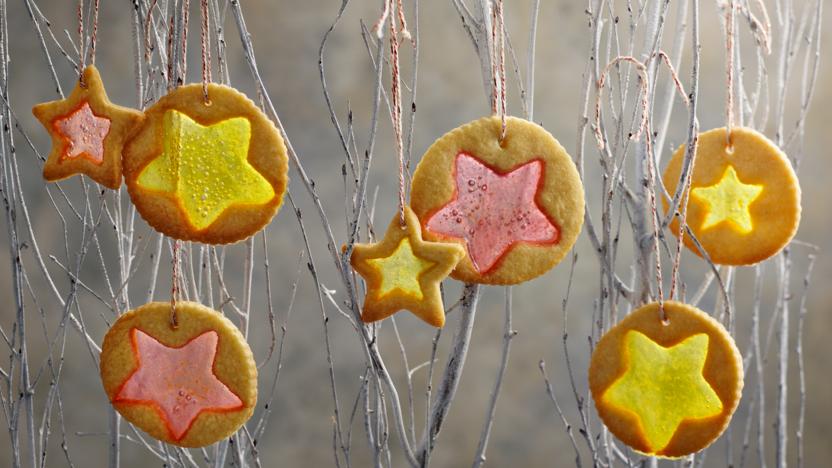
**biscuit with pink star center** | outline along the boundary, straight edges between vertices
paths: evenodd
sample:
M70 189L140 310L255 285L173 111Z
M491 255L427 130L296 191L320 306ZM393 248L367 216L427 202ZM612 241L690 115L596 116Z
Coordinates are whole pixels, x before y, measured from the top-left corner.
M113 406L128 420L157 439L185 447L205 446L227 437L241 427L252 414L257 397L257 369L249 346L237 328L221 314L197 303L183 302L176 305L177 327L171 325L171 306L169 302L153 302L120 316L105 337L102 349L100 367L102 382Z
M121 388L114 399L115 402L146 404L155 405L161 412L174 438L180 440L200 413L204 411L223 411L242 408L242 401L221 382L213 373L212 366L217 350L218 336L214 330L205 332L179 348L166 346L138 328L133 328L131 333L139 366Z
M466 254L450 276L462 281L489 284L517 284L541 275L559 263L569 251L579 235L583 223L584 207L583 188L576 168L570 157L554 137L537 124L513 117L507 118L506 137L500 141L501 119L492 115L464 125L439 138L426 152L413 174L410 205L422 224L425 240L455 242L465 246Z

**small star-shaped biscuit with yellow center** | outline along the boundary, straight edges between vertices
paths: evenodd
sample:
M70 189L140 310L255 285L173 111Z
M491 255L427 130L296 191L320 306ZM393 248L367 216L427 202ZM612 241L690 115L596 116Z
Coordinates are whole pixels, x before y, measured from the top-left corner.
M91 65L86 68L81 79L66 99L39 104L33 107L33 113L48 131L52 140L52 147L43 169L44 178L51 182L61 180L77 174L85 174L103 186L113 189L119 189L122 180L121 159L124 142L143 117L142 112L112 104L107 97L101 78L96 68Z
M407 309L429 324L438 327L444 326L445 316L439 286L441 282L465 255L464 247L456 243L428 242L422 239L421 226L418 219L409 207L404 208L404 226L399 216L394 217L382 241L374 244L355 244L350 260L351 265L366 280L367 290L362 311L362 320L367 323L381 320L403 309Z

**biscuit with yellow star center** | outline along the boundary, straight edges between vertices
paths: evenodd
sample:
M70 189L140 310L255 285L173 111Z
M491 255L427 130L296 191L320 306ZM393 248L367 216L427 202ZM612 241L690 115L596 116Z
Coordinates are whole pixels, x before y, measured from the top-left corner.
M448 275L465 253L462 247L455 243L429 242L422 239L421 228L418 219L409 207L404 208L404 226L400 216L395 216L390 224L383 240L373 244L355 244L350 257L351 266L366 280L367 290L362 310L362 320L367 323L381 320L405 308L429 324L439 327L444 326L445 316L439 286L442 280Z
M155 438L165 442L185 447L201 447L224 439L241 427L252 415L257 399L257 367L249 346L235 325L220 313L197 303L181 302L176 305L177 327L171 326L171 304L167 302L153 302L121 315L105 336L100 359L100 374L105 391L116 410L129 421Z
M125 148L124 159L125 179L132 199L143 218L158 231L175 238L215 244L232 243L251 236L268 224L281 205L287 182L287 156L282 137L274 126L250 100L229 86L211 84L208 88L210 102L205 103L201 84L181 86L168 94L147 110L145 122Z
M688 226L714 263L728 265L750 265L766 259L776 254L791 241L799 225L801 208L800 204L801 194L798 180L786 155L762 134L747 128L733 128L731 138L733 148L729 148L725 127L700 133L693 169L686 221ZM682 145L671 158L663 176L664 183L671 196L676 194L687 146ZM702 256L694 242L686 234L685 243L690 250ZM672 231L678 236L679 220L677 215L670 225Z
M94 65L85 68L83 75L69 96L64 99L38 104L31 110L51 136L52 147L43 168L43 176L47 181L54 182L79 174L84 174L100 184L111 189L119 189L122 181L122 149L127 138L143 118L142 112L112 104L107 97L100 75Z
M739 402L743 385L742 360L733 340L722 325L700 310L685 304L669 301L663 304L668 321L663 323L658 303L649 304L631 313L602 337L592 355L589 373L590 388L601 419L615 436L638 451L650 455L672 458L680 457L699 451L715 440L726 428Z

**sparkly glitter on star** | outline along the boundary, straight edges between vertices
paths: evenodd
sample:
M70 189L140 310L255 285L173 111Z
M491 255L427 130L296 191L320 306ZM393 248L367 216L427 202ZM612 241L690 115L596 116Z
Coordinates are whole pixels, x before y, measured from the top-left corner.
M96 164L102 164L104 151L103 142L110 130L110 120L93 114L88 102L84 102L81 107L68 116L55 121L56 129L66 141L66 149L61 159L70 159L80 157L86 157Z
M163 152L146 166L136 182L144 188L165 193L177 199L187 219L196 230L206 229L227 209L235 204L259 205L269 202L275 195L273 187L247 160L251 130L250 122L244 117L231 118L208 126L201 125L184 113L169 109L164 116Z

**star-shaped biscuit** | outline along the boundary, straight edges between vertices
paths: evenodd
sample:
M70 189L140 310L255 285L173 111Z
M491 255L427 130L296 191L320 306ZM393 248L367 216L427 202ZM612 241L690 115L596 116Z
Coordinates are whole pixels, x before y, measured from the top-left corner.
M629 331L625 337L625 351L629 364L626 373L604 392L602 400L634 413L653 451L659 451L666 446L684 419L701 419L719 414L723 408L722 402L701 373L708 353L708 335L703 333L694 335L673 346L663 347L638 331Z
M220 412L238 410L244 407L242 400L217 378L212 369L217 351L219 339L217 331L206 331L180 347L168 347L141 330L134 328L131 332L138 367L122 385L113 401L117 403L150 404L157 410L174 440L179 441L184 437L197 417L203 412Z
M367 288L362 313L362 320L369 323L383 319L403 309L407 309L421 319L433 326L442 327L445 321L444 307L441 298L439 285L465 254L464 249L456 243L428 242L422 239L421 227L417 217L409 207L404 208L404 226L399 216L394 217L382 241L374 244L355 244L350 260L351 265L366 280Z
M732 223L741 233L746 234L753 230L753 221L749 208L752 202L758 198L763 190L763 185L744 184L738 177L735 168L729 165L718 183L707 187L695 187L691 192L692 196L707 204L709 208L701 228L705 230L724 221Z
M33 107L33 113L48 131L52 140L52 148L43 168L43 176L48 182L57 181L79 174L85 174L103 186L113 189L120 188L122 177L121 162L123 145L130 134L144 116L141 112L112 104L109 100L97 69L91 65L84 70L83 77L66 99L39 104Z
M555 225L540 208L535 200L543 173L543 161L532 160L504 174L497 172L471 155L462 152L456 156L455 172L456 194L452 200L427 219L426 230L443 236L464 239L472 263L480 274L485 274L492 270L503 256L517 243L550 244L557 242L560 233Z

